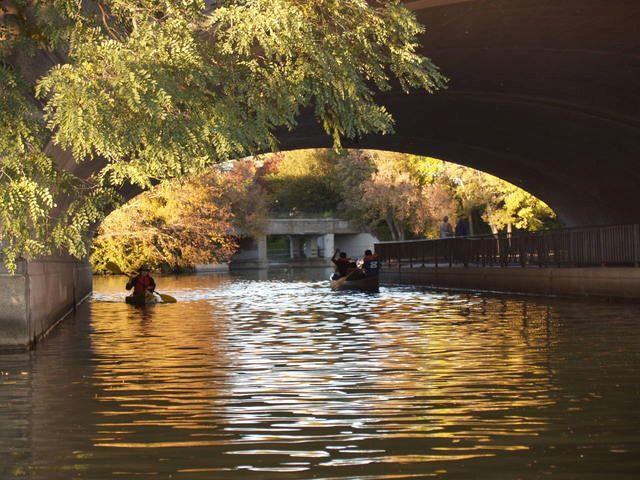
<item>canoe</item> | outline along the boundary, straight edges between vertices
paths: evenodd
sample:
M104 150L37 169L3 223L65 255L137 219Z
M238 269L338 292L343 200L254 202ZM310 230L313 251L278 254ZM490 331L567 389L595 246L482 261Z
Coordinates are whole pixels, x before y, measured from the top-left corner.
M331 288L336 291L353 290L357 290L367 292L379 292L379 276L373 276L355 280L349 280L345 281L342 279L331 281Z
M144 295L131 295L124 297L127 304L142 306L145 305L149 305L159 303L159 300L157 296L153 294L148 293Z

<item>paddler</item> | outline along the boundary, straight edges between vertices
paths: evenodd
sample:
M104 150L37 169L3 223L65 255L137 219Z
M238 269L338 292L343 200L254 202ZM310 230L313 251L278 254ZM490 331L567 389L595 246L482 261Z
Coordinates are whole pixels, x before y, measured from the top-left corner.
M133 288L133 296L139 296L146 295L147 292L153 294L155 290L156 285L154 279L150 275L150 270L148 266L142 266L138 271L138 275L134 277L130 278L126 285L126 289L129 290Z
M336 273L332 276L332 280L336 280L347 275L353 267L353 263L351 259L347 257L346 252L342 252L338 249L336 249L333 256L331 260L334 264L336 268ZM338 258L335 257L339 254Z

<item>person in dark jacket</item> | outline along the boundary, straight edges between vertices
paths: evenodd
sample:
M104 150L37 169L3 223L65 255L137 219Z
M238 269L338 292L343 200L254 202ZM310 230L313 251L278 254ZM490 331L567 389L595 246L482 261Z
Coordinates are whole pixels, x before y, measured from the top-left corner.
M150 275L150 269L146 266L142 266L139 270L139 274L135 277L131 278L126 285L126 290L131 290L133 287L133 295L138 296L146 294L148 292L152 294L155 290L156 285L154 279Z
M463 217L460 217L456 225L455 230L455 236L457 237L461 237L468 236L469 234L469 224L467 220Z
M346 252L340 252L337 248L331 260L334 264L336 268L336 272L332 277L333 280L346 276L352 268L353 263L351 259L347 257ZM338 258L335 257L339 254Z
M362 260L362 269L365 277L370 277L379 275L379 256L370 250L366 250L364 256Z

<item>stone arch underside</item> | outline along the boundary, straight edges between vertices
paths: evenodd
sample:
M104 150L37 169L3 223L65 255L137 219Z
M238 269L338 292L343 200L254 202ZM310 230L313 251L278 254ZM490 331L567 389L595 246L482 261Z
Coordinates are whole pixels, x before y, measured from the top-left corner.
M640 36L636 33L640 20L640 3L627 0L565 0L561 1L523 0L422 0L406 2L428 29L422 40L425 51L450 79L449 88L435 95L390 93L379 97L397 119L396 135L368 137L349 146L422 154L473 167L506 179L547 201L567 225L640 222L640 210L634 207L640 187ZM283 149L327 145L327 141L309 119L303 119L298 130L283 136Z
M640 182L640 40L636 27L640 24L640 2L629 0L420 0L407 2L428 30L422 39L423 49L450 79L449 88L436 94L389 92L378 97L396 118L396 134L368 137L344 146L396 151L426 155L473 167L506 179L545 200L568 226L640 222L640 209L635 208ZM302 115L297 130L280 134L282 150L331 146L331 140L321 131L311 115ZM90 169L91 165L81 164L73 169Z

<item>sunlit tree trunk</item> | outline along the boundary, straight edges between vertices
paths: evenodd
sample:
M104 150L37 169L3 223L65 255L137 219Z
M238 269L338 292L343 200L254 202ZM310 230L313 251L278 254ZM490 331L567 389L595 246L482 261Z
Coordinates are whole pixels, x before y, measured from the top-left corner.
M397 225L396 220L393 215L393 213L388 211L385 217L385 221L391 233L392 237L394 241L404 240L405 236L404 233L404 229Z

